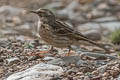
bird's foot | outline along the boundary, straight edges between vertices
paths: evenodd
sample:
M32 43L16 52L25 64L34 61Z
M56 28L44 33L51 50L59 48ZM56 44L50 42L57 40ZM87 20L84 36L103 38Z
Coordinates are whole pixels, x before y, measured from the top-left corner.
M29 54L29 56L41 56L39 57L44 56L46 56L44 54L52 53L53 52L53 48L52 46L49 50L39 51L41 52L33 53Z
M35 56L44 57L46 53L47 54L51 52L48 50L46 51L34 52L33 52L27 55L30 56Z

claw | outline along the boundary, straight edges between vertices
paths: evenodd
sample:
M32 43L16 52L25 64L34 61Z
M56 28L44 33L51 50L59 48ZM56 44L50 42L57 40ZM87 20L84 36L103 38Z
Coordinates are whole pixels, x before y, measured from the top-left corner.
M39 57L43 56L41 57L46 56L43 54L51 53L53 51L53 47L52 46L49 50L37 52L38 53L33 53L33 52L27 55L32 56L41 56Z

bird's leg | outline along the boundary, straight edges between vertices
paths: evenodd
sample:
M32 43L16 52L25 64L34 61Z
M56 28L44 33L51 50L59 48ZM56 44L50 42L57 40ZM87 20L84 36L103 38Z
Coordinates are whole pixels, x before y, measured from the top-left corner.
M70 54L71 49L69 49L68 54L67 52L65 56L70 56L71 52Z
M64 56L69 56L75 52L71 52L71 47L68 47L69 49L68 53Z

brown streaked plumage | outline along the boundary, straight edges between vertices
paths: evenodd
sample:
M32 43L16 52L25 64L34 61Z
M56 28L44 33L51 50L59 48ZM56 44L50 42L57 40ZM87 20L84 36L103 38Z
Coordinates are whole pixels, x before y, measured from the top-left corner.
M46 9L37 9L39 10L32 11L30 12L37 14L39 16L41 24L39 22L39 26L40 25L38 30L40 37L41 35L41 39L42 39L49 44L55 47L61 48L65 48L69 47L68 48L72 45L74 45L78 44L78 41L85 41L97 46L105 50L106 51L107 51L109 50L104 47L104 46L97 43L89 39L83 35L79 32L68 26L68 25L61 21L57 19L55 15L50 10Z

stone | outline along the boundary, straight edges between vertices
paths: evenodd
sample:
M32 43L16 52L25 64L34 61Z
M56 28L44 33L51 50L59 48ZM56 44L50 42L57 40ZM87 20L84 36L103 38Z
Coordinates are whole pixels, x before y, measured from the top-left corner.
M120 80L120 75L118 75L117 79Z
M55 59L47 62L49 63L47 64L58 64L63 63L62 59L60 58Z
M21 72L15 73L9 76L6 80L49 80L53 78L53 77L57 77L61 75L63 73L63 69L59 66L48 64L47 64L42 63L38 64L26 70Z
M86 61L80 60L77 62L77 66L83 66L84 64L88 65L88 62Z
M62 3L58 2L54 2L52 3L45 6L45 7L50 9L57 8L61 7L62 5Z
M84 35L88 38L95 41L103 39L102 38L100 31L96 30L88 30L90 31L86 31L82 33Z
M100 52L96 53L86 52L80 54L84 56L89 56L94 58L97 59L101 60L108 59L114 59L112 60L117 59L116 56L112 56L107 54L99 53ZM79 53L78 52L78 54L79 54Z
M6 58L6 56L1 56L0 58L0 62L4 62L4 61Z
M70 63L74 64L78 64L77 63L80 59L80 57L78 56L66 56L61 58L60 58L52 60L53 61L48 61L49 64L61 64L59 63L66 64L72 64Z
M98 68L97 69L98 72L103 74L106 70L108 66L107 64Z
M120 28L119 24L120 26L120 22L116 20L118 19L117 18L113 16L109 17L104 17L95 19L94 21L83 24L78 25L77 29L79 29L77 30L82 32L83 31L93 30L97 30L103 34L103 35L107 35L116 30L117 29L119 29ZM98 25L98 23L99 23L99 24Z
M4 73L4 69L2 68L0 68L0 74Z
M43 60L48 61L56 59L53 57L45 57Z
M14 57L8 59L6 59L5 62L7 65L11 65L16 64L21 61L18 59L20 58Z
M40 57L36 56L30 56L28 59L28 61L32 61L38 59Z
M80 57L78 56L66 56L60 59L64 60L62 61L69 64L71 63L76 64L80 59Z
M25 10L21 8L17 8L10 6L1 6L0 9L0 13L3 13L11 15L19 15L20 13L25 14L27 12Z
M101 67L99 66L105 65L109 62L108 61L100 60L96 60L94 64L97 66L95 67Z

